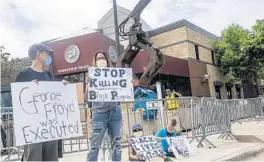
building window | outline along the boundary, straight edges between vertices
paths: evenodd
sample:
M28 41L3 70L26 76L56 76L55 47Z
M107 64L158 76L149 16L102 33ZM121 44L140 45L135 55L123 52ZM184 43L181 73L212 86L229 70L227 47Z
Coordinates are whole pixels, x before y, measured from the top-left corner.
M221 66L221 62L222 64L221 59L222 58L217 58L216 63L217 66Z
M230 87L226 87L227 93L227 97L228 99L232 99L232 88Z
M212 60L213 65L215 65L215 57L214 52L215 51L211 50L211 54Z
M241 88L240 87L236 87L237 97L239 99L241 99Z
M199 55L199 49L198 45L195 45L195 49L196 59L199 60L200 60Z
M217 99L221 99L221 97L220 86L215 86L215 91L216 97Z

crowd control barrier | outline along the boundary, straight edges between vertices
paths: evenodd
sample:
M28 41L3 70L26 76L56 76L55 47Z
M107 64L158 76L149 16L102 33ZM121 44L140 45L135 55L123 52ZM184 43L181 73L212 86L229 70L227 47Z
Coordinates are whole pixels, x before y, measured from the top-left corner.
M148 108L139 109L141 108L133 109L135 102L127 102L121 104L123 119L122 135L123 147L127 146L127 139L133 134L131 129L134 124L139 124L142 126L144 135L154 135L162 128L166 127L166 124L173 118L177 120L177 124L176 129L178 133L187 137L192 142L196 141L199 148L205 144L210 148L213 147L218 147L208 140L208 136L219 134L219 138L226 138L238 139L232 132L232 123L238 123L243 124L243 122L254 121L261 122L264 118L264 98L240 99L222 100L206 97L202 98L192 97L182 97L180 98L175 98L179 106L171 110L167 110L166 105L167 99L140 100ZM13 111L12 107L1 107L1 161L8 161L21 159L23 152L23 147L16 147L15 140L15 135L13 121ZM91 125L91 109L84 103L79 105L81 122L82 124L83 136L75 138L63 139L62 146L63 154L90 150L89 149L90 139L92 130ZM101 149L105 151L109 150L109 138L105 138L105 142ZM151 115L156 118L144 118L146 111L154 113L149 115ZM104 156L108 155L104 152Z

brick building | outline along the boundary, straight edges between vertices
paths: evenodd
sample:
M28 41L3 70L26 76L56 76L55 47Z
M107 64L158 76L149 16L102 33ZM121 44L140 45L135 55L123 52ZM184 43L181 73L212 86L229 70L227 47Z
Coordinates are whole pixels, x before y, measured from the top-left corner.
M176 22L166 25L156 29L150 30L148 33L150 40L152 40L154 44L160 48L162 52L166 55L183 59L188 61L189 74L192 92L192 96L208 96L220 98L238 98L243 97L243 92L242 88L241 83L237 83L225 84L228 80L228 76L224 76L220 74L217 67L218 63L216 59L215 54L213 50L214 41L220 38L219 37L191 23L186 20L181 20ZM206 75L209 76L208 83L205 83L204 78Z

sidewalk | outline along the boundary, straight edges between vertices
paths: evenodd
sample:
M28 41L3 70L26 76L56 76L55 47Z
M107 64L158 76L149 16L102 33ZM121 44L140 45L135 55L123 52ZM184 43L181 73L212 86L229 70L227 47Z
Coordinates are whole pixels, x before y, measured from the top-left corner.
M232 128L234 134L241 137L238 141L234 140L216 139L220 136L218 135L209 136L208 139L218 148L213 148L209 149L205 144L203 148L196 148L197 144L194 140L191 145L195 154L194 156L188 158L177 160L178 161L224 161L239 156L255 149L259 149L264 148L264 121L262 121L257 124L257 121L253 121L251 122L244 122L241 124L233 124ZM86 161L87 151L83 151L85 152L81 152L66 154L64 156L60 161ZM122 157L122 161L128 161L128 149L124 147ZM100 154L98 160L103 160L102 152ZM153 159L153 161L161 161L158 157L157 159ZM252 139L256 139L252 143Z

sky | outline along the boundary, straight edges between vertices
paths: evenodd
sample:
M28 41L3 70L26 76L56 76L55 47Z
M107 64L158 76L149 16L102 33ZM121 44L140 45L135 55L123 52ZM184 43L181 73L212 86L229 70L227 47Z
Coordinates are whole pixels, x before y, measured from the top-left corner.
M79 30L83 28L88 27L93 29L97 29L97 24L100 19L112 6L112 0L0 0L0 45L5 46L7 52L10 52L12 57L17 58L27 57L27 51L29 46L35 43L63 36ZM237 23L246 28L250 29L257 19L264 19L264 12L263 8L264 4L264 0L152 0L142 13L141 16L149 26L153 29L181 19L185 19L193 23L218 36L220 36L223 29L232 23ZM132 10L139 0L117 0L117 4L127 9Z

